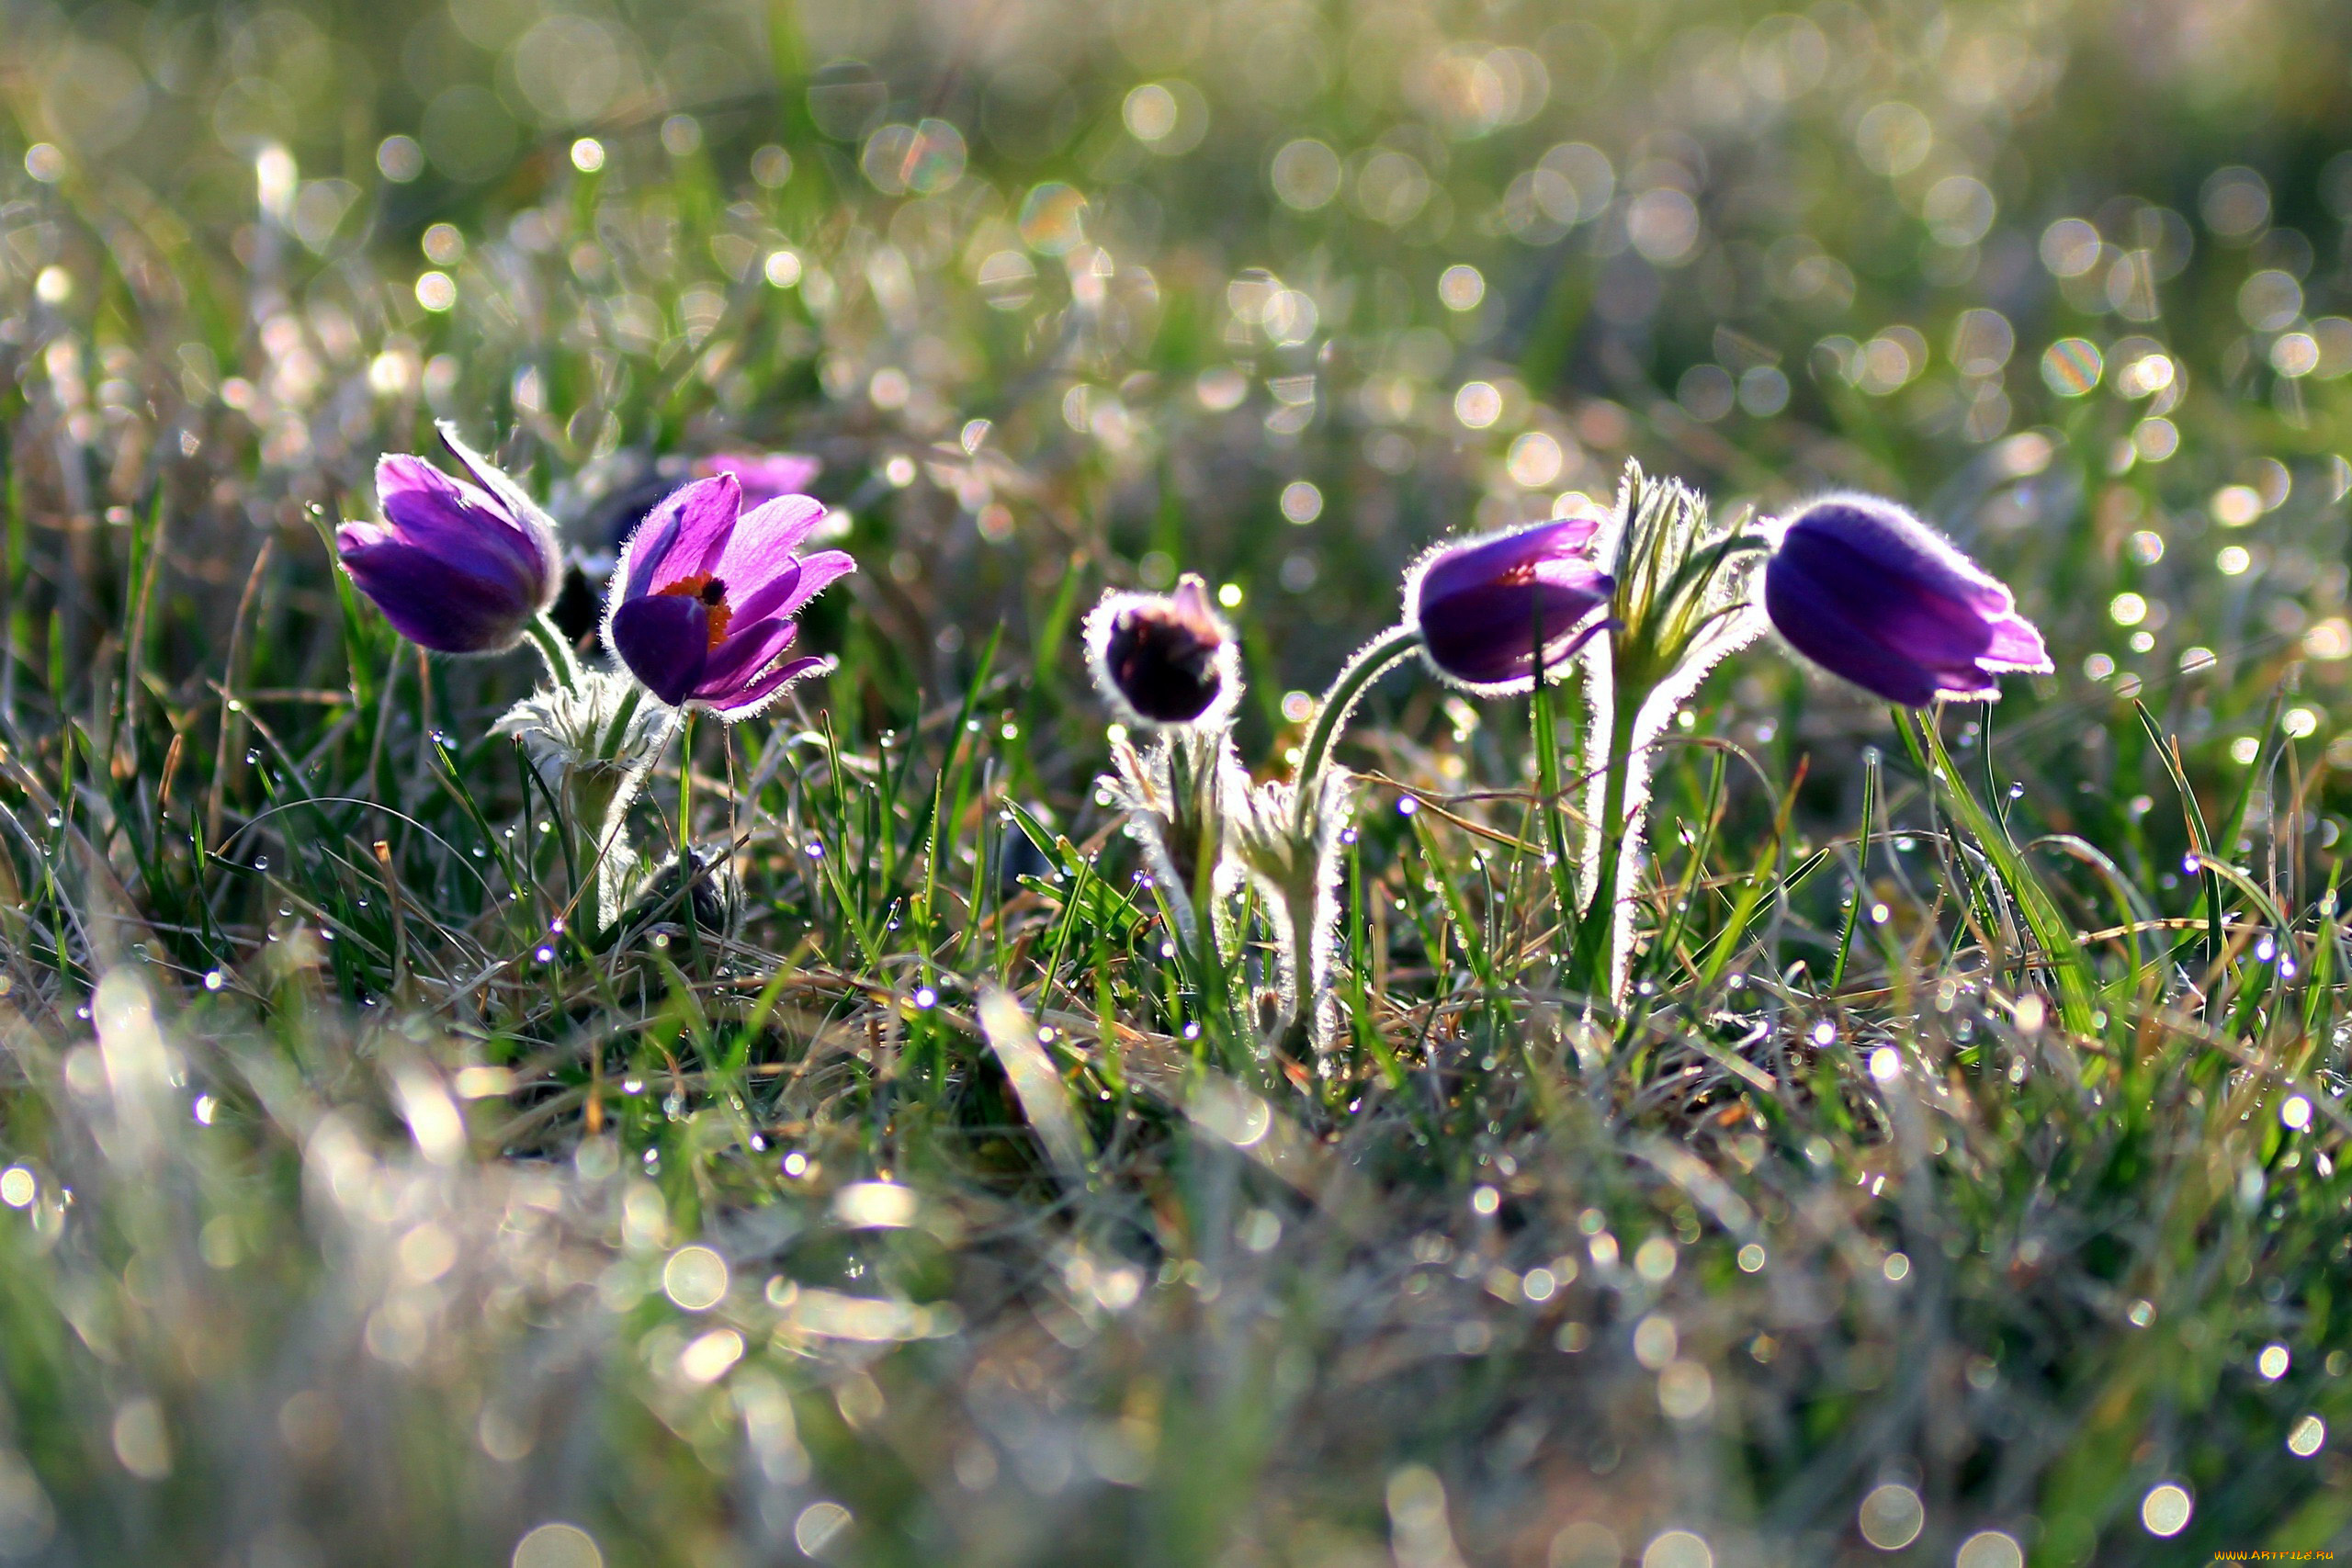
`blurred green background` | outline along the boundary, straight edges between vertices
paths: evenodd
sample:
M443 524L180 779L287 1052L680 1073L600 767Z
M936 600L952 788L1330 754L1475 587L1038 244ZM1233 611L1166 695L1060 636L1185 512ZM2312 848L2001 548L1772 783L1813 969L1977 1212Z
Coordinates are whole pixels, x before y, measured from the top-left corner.
M0 1222L0 1556L149 1562L176 1538L243 1564L503 1560L524 1568L801 1560L1696 1568L1752 1562L2175 1562L2216 1548L2343 1540L2352 1469L2304 1420L2346 1425L2342 1183L2269 1110L2224 1023L2117 1011L2107 1046L2058 1055L1944 940L1925 838L1883 851L1891 922L1845 992L1760 964L1623 1077L1546 1035L1556 1103L1472 1048L1472 984L1450 955L1435 829L1383 812L1363 838L1382 1026L1427 1058L1345 1149L1382 1184L1363 1209L1300 1198L1274 1156L1107 1109L1106 1179L1070 1221L970 1039L901 1009L913 938L850 976L844 875L897 931L936 741L983 780L938 851L971 916L948 955L984 969L978 917L1018 900L999 807L1017 798L1083 839L1103 750L1072 630L1098 587L1207 573L1250 643L1249 755L1278 748L1429 541L1609 497L1627 456L1767 513L1833 486L1905 499L2013 583L2059 665L1951 728L2018 832L2073 832L2069 914L2107 920L2105 866L2188 927L2182 814L2131 704L2146 701L2216 819L2326 953L2352 745L2346 499L2352 483L2352 9L2335 0L1880 5L1277 3L54 5L0 0L1 769L10 848L0 1026L13 1062ZM611 546L605 503L656 459L747 446L811 452L859 571L808 616L840 747L783 726L743 748L752 940L786 1000L719 1050L695 1029L744 1002L717 982L612 996L522 963L388 1021L407 965L469 976L548 930L478 870L527 799L481 722L524 690L521 662L416 664L341 592L319 524L368 511L376 455L424 448L447 417L553 500L589 565ZM1746 877L1781 785L1797 780L1797 852L1847 852L1883 708L1759 652L1716 675L1693 725L1760 758L1729 784L1729 845L1680 839L1710 892ZM198 1098L162 1152L118 1141L85 998L132 912ZM1417 682L1383 693L1362 747L1425 793L1512 783L1520 715ZM1848 1112L1863 1032L1989 1064L1916 1126ZM1084 907L1105 1040L1160 1027L1158 972L1111 895ZM1853 925L1838 873L1775 886L1771 939L1818 964ZM1781 1121L1724 1110L1719 1003L1785 1080ZM2269 1018L2340 1090L2335 996ZM574 1139L582 1080L616 1055L617 1135ZM677 1247L707 1227L737 1269L715 1316ZM485 1157L400 1133L462 1123L424 1064L447 1068ZM922 1223L869 1225L855 1192L921 1186ZM2141 1026L2168 1100L2116 1094ZM1692 823L1708 788L1694 750L1659 790ZM305 838L311 789L351 791L334 830ZM894 1077L907 1038L939 1046L937 1081ZM151 1029L135 984L96 1023ZM956 708L999 629L995 685ZM600 1549L526 1528L580 1518Z
M2007 572L2081 670L2150 676L2309 632L2321 660L2342 659L2340 379L2352 366L2342 281L2352 194L2352 17L2332 4L1717 5L714 6L53 6L10 1L1 76L14 121L0 274L12 310L18 448L79 447L80 480L25 457L14 468L64 515L101 513L160 474L228 528L288 522L283 502L362 497L367 459L450 415L553 483L616 454L761 441L826 455L828 499L857 503L873 611L902 656L922 666L1082 552L1155 582L1182 561L1245 591L1249 633L1303 687L1378 613L1396 566L1440 532L1548 513L1564 491L1609 492L1625 452L1765 509L1830 484L1880 489L1917 503Z

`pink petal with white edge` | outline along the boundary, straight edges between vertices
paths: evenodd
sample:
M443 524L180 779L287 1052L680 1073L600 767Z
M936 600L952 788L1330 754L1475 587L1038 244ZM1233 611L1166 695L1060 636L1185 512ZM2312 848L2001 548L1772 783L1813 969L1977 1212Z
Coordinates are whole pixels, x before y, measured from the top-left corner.
M730 599L739 604L791 563L794 552L820 525L826 512L822 504L810 497L795 495L772 500L741 515L715 566L703 569L712 570L729 584Z
M764 709L782 690L797 680L830 668L831 660L818 657L806 657L778 665L734 697L722 704L712 704L713 711L725 722L734 722L753 716Z
M1992 641L1978 661L1989 669L2022 672L2047 672L2053 668L2043 639L2038 629L2020 615L2011 615L1992 626Z
M841 578L854 573L857 569L855 560L844 551L824 551L801 558L799 582L777 614L794 615L820 591Z
M491 494L456 479L418 456L407 454L388 454L379 458L374 478L379 503L393 497L422 493L487 510L496 510Z
M626 596L632 598L656 592L710 569L701 563L706 554L715 558L723 547L740 513L740 493L733 479L723 476L685 485L657 504L633 532L625 548Z
M740 485L730 475L721 475L689 484L666 500L647 521L674 514L680 523L680 533L665 561L656 570L652 584L654 592L690 576L715 574L741 517Z
M789 620L775 618L758 622L730 635L710 652L695 693L706 699L730 695L730 688L744 684L782 654L797 636L797 626Z
M782 592L772 595L754 594L745 601L741 612L763 617L770 615L791 616L830 583L856 570L855 560L844 552L824 551L798 559L797 574L788 573L775 580Z

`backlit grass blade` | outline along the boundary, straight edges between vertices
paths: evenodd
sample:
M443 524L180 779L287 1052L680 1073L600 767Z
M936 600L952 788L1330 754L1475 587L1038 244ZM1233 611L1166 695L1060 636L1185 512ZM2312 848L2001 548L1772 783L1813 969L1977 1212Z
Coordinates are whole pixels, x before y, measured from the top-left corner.
M2060 1014L2069 1031L2086 1036L2096 1032L2092 1017L2098 990L2096 975L2072 927L2034 873L1957 773L1934 725L1919 721L1907 710L1896 709L1894 721L1914 756L1985 855L2041 949L2059 987Z

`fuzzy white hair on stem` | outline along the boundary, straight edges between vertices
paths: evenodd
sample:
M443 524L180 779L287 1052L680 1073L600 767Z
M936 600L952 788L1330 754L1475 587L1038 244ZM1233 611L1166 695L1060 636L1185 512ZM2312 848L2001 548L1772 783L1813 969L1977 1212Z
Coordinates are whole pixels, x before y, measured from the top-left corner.
M1623 999L1629 980L1635 898L1643 862L1656 748L1682 705L1723 659L1762 635L1768 622L1753 593L1764 540L1743 515L1716 524L1702 495L1678 481L1652 479L1630 460L1622 478L1617 508L1595 542L1600 558L1611 561L1615 583L1609 634L1588 642L1583 652L1593 749L1586 759L1588 829L1580 856L1580 893L1589 920L1606 898L1610 925L1606 985L1610 997Z

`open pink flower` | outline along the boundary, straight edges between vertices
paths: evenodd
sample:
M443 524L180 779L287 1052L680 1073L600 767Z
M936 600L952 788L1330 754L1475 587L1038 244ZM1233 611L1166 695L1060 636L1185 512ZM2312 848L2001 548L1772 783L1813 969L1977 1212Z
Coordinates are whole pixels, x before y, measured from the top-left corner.
M639 682L665 705L707 708L729 722L760 713L790 682L827 666L820 658L783 659L797 634L794 614L820 590L856 566L842 551L795 554L824 515L823 504L805 495L787 495L743 512L741 486L732 475L722 474L686 485L655 506L626 544L608 592L605 636L607 644Z

